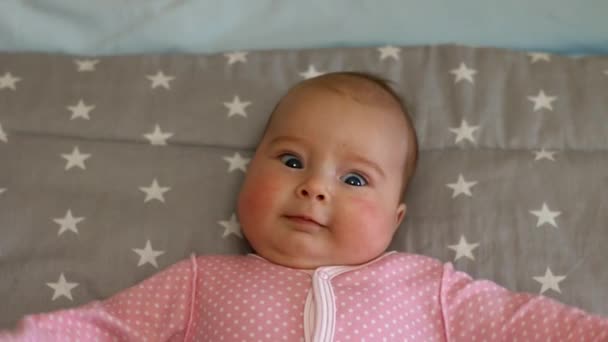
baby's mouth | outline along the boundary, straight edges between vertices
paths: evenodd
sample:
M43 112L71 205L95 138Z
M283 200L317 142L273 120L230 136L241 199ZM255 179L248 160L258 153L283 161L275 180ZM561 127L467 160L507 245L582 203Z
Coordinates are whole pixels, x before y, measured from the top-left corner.
M302 215L284 215L289 221L295 223L295 226L298 227L307 232L320 230L318 229L323 228L326 227L310 217Z

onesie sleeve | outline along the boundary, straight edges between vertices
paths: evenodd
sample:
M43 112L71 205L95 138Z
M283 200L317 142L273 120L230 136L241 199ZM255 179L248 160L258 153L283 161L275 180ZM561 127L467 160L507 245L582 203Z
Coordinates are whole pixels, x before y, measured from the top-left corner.
M568 306L545 296L519 292L512 292L490 281L484 280L474 280L466 273L454 270L452 263L446 263L443 267L440 296L447 341L479 341L483 340L502 341L608 341L608 319L587 313L577 308Z
M0 342L15 341L185 341L189 336L190 319L194 300L197 270L195 256L191 258L178 262L138 284L102 301L94 301L80 307L47 313L26 316L19 321L17 327L12 331L0 332Z

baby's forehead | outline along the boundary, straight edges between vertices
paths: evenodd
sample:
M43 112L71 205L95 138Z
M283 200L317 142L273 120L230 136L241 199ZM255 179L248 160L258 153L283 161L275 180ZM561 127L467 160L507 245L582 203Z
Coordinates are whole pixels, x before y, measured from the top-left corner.
M360 76L345 74L327 74L303 81L294 86L284 97L294 96L303 91L311 89L320 90L324 90L345 96L345 99L350 99L365 105L379 106L390 108L397 108L401 110L401 106L400 102L387 86L377 81Z
M386 123L390 123L391 127L399 130L398 139L402 140L404 135L410 134L407 128L408 124L406 119L407 113L399 98L388 85L383 84L382 81L371 79L356 75L354 76L347 73L334 73L320 76L300 82L291 88L279 101L270 115L263 132L262 138L268 138L268 133L272 132L271 135L280 134L286 123L292 123L293 116L303 112L298 110L294 111L292 109L309 104L312 98L320 96L325 93L336 94L345 101L350 101L358 103L370 108L369 119L376 120ZM392 119L380 118L375 115L390 115ZM278 125L274 124L277 120L282 123ZM386 139L393 135L386 134ZM369 125L371 130L373 125Z

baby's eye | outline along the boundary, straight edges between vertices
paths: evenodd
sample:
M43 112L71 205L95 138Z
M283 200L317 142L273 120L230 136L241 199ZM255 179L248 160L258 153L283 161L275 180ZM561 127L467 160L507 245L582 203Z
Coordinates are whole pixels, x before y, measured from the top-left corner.
M344 178L344 180L347 184L355 186L362 186L367 185L367 180L362 176L356 173L350 173L347 174Z
M293 154L285 153L280 156L280 159L282 163L291 168L302 168L302 164Z

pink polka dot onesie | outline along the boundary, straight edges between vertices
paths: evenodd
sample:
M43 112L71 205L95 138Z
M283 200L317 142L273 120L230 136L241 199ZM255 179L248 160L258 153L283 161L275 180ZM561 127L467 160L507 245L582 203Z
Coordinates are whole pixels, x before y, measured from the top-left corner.
M472 279L467 274L453 270L452 264L423 256L388 251L373 261L357 266L329 266L310 271L293 269L274 264L254 254L243 256L200 256L181 261L140 283L103 301L95 301L77 308L24 317L14 331L0 333L0 341L608 341L608 319L593 315L543 296L511 292L490 281Z

